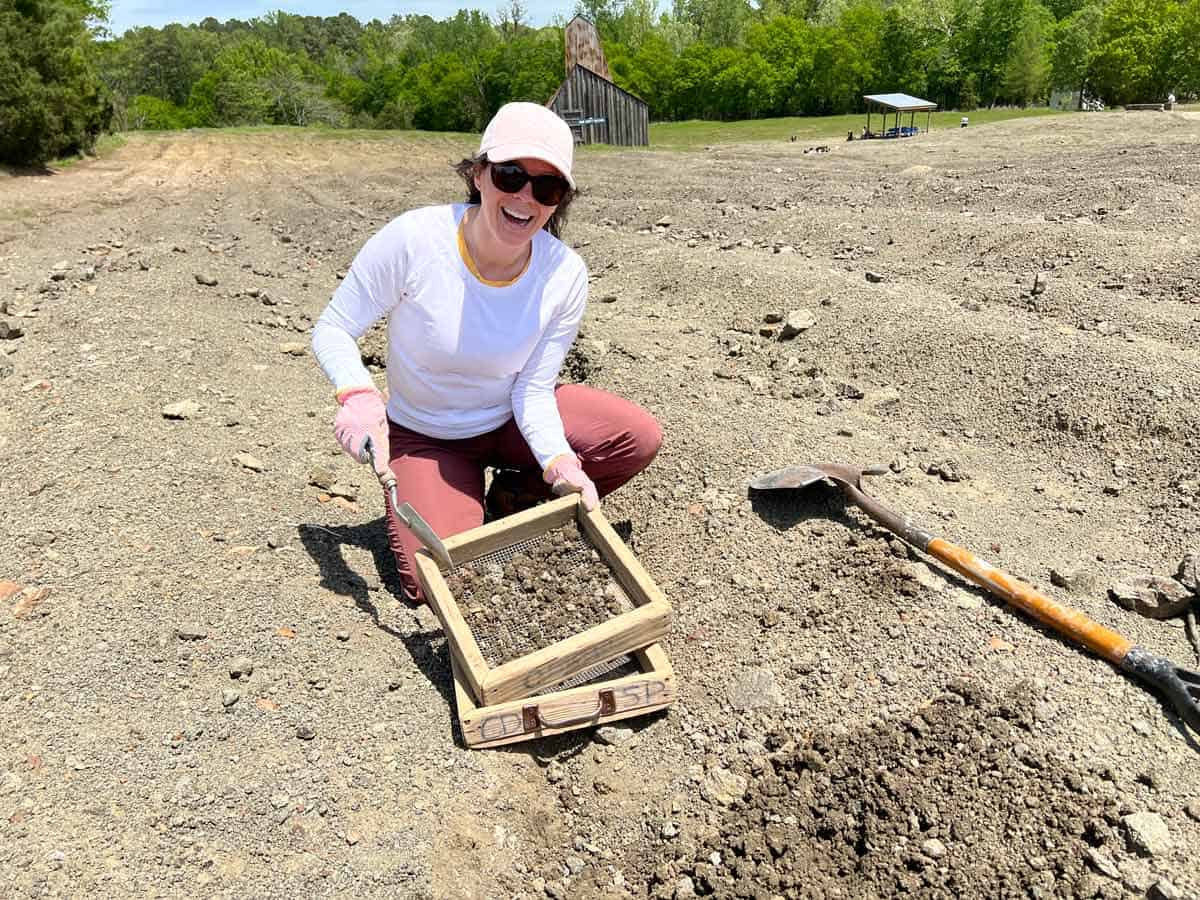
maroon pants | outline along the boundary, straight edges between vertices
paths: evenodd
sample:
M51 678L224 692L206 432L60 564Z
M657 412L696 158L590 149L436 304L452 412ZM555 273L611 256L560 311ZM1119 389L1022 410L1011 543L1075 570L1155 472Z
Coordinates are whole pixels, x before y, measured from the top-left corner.
M549 495L549 490L541 480L541 470L513 419L498 429L473 438L450 440L429 437L391 422L389 434L390 468L397 478L399 503L409 502L441 538L481 525L484 517L484 468L490 466L529 471L531 483ZM603 498L644 469L657 453L663 436L655 418L636 405L612 394L582 385L564 385L556 388L556 397L567 440ZM397 519L388 505L388 539L397 562L402 588L409 601L424 602L423 594L415 574L413 555L421 544Z

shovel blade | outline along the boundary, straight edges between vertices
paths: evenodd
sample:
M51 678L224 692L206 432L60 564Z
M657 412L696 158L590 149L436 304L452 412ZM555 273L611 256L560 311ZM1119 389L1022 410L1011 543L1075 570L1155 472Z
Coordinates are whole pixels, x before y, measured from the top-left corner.
M819 481L829 478L828 474L819 467L811 465L793 465L754 478L750 483L750 487L754 490L795 489L807 487Z

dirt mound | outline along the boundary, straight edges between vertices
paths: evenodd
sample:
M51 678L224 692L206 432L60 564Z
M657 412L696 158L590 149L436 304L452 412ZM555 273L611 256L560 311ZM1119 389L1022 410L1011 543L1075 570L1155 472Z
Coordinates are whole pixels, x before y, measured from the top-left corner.
M722 897L893 897L907 895L958 897L1094 896L1101 885L1087 867L1087 851L1112 839L1119 812L1095 778L1025 743L1033 718L1033 692L1017 690L1000 699L958 680L949 691L902 720L880 721L853 733L840 728L806 738L783 729L768 736L768 754L750 760L744 774L729 773L733 784L747 783L745 793L724 811L717 826L704 828L696 835L694 855L659 868L655 877L677 897L684 877L698 894ZM686 838L675 849L692 849Z

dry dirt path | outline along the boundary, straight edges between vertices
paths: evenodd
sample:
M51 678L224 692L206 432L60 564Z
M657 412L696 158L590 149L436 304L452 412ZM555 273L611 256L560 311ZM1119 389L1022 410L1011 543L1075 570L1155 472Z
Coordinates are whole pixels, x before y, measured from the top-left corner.
M363 240L405 207L459 198L449 164L471 148L452 138L336 140L278 132L137 137L113 156L47 177L0 178L0 318L24 334L0 342L0 577L29 589L0 607L0 880L15 896L689 896L1143 896L1152 889L1200 892L1200 747L1152 695L950 576L910 556L832 495L747 497L750 476L804 459L892 463L873 491L928 526L1180 663L1194 662L1182 626L1141 619L1106 600L1105 586L1130 572L1172 573L1185 552L1198 549L1200 123L1194 116L1109 113L941 132L903 143L844 143L818 155L797 144L721 146L690 153L583 151L569 237L590 264L593 298L570 373L639 401L661 418L667 441L654 467L605 505L677 610L667 646L682 692L671 713L597 736L589 731L501 751L469 752L456 743L446 647L430 614L399 603L372 479L337 452L329 431L333 400L306 347L311 324ZM783 342L763 317L807 309L814 324ZM162 409L188 400L186 419L166 419ZM335 500L312 481L338 482ZM1050 589L1052 567L1070 584Z

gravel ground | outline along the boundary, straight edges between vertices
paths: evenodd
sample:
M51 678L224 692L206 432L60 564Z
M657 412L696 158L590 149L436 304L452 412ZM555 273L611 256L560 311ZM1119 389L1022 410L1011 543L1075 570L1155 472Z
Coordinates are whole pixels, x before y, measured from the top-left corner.
M376 486L332 441L333 398L307 349L310 326L362 242L405 207L459 198L450 163L473 149L459 138L334 139L287 133L138 135L113 156L47 176L0 175L0 582L0 879L9 896L689 897L1091 896L1200 896L1200 746L1156 696L894 541L827 489L748 496L752 476L804 460L889 464L869 490L930 528L1178 663L1195 665L1181 619L1149 620L1107 598L1107 586L1134 575L1169 575L1199 544L1200 326L1200 116L1103 113L938 132L910 141L837 144L821 155L789 142L712 147L689 153L584 149L576 168L585 187L567 234L591 267L591 306L567 374L644 404L662 421L666 444L653 466L603 506L675 607L666 647L679 679L680 700L665 714L494 751L466 751L456 731L448 655L434 616L400 601ZM370 334L363 352L378 364L379 334Z

